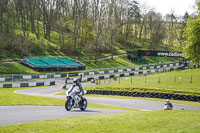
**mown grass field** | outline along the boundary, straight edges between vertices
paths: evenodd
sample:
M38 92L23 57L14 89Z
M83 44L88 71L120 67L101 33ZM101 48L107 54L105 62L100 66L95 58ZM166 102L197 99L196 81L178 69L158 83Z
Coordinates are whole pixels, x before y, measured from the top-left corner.
M86 87L85 89L89 89L94 90L92 89L101 90L129 91L149 92L154 92L175 93L181 94L196 95L200 95L200 69L189 69L187 70L179 71L175 71L166 73L162 73L144 76L138 78L134 78L126 80L121 80L119 83L119 80L114 82ZM131 82L132 79L132 84Z
M4 126L0 126L0 132L2 133L7 132L12 133L10 132L21 133L36 133L34 132L41 133L80 133L142 133L146 132L151 133L178 133L182 132L187 133L200 133L200 111L154 111L152 112L142 112L122 113L118 114L98 115L86 116L66 118L62 119L49 120L27 123L14 125Z
M24 89L26 88L0 88L0 103L1 107L3 104L3 106L12 105L50 105L63 106L65 101L61 99L48 98L46 97L33 96L18 94L14 93L14 90Z

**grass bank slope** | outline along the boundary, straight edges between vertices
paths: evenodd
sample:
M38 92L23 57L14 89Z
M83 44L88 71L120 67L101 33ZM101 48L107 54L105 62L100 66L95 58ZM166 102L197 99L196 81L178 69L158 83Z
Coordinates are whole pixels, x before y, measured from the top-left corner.
M95 65L95 63L91 61L92 62L82 62L85 63L86 67L87 70L92 69L107 68L114 67L131 66L147 64L161 63L170 62L181 61L181 59L179 58L161 57L144 57L144 61L140 62L132 62L125 57L116 57L113 59L108 59L100 61L98 61ZM44 73L42 72L37 72L32 69L29 68L19 63L15 63L17 64L0 64L0 74L26 74L33 73L31 74L38 73ZM51 71L50 73L52 73Z
M200 95L200 69L187 69L189 70L176 71L165 73L156 74L144 76L137 78L133 78L131 84L131 79L118 81L113 82L104 84L90 86L85 88L86 89L111 90L131 91L148 92L154 92L175 93L181 94L196 95Z

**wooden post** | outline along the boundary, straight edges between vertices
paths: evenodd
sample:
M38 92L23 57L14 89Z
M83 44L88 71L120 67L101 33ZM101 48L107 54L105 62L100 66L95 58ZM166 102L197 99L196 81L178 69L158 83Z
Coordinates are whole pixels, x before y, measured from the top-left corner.
M174 76L174 84L176 81L176 76Z
M158 83L160 83L160 75L158 78Z
M132 76L131 78L131 85L132 83Z

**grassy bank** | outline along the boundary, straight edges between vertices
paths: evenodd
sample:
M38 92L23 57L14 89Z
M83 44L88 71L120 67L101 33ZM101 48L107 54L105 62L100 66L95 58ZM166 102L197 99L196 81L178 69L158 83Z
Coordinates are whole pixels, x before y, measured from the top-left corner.
M91 61L92 62L84 62L87 70L91 69L104 68L116 67L127 66L141 65L146 64L152 64L162 62L160 63L169 62L181 61L181 59L179 58L160 57L144 57L144 61L140 62L132 62L125 57L116 57L113 59L108 59L100 61L98 61L95 65L95 63ZM36 71L29 68L19 63L15 63L17 64L0 64L0 74L24 74L33 73L31 74L38 73L44 73L42 72L36 72ZM50 73L52 73L51 71ZM63 71L62 73L64 73Z
M150 75L144 76L139 78L135 78L126 80L117 81L109 83L97 85L90 86L85 88L85 89L89 89L93 90L94 89L99 90L103 90L130 91L149 92L155 92L174 93L192 95L200 95L200 69L188 69L190 70L176 71L166 73ZM131 82L132 79L132 84Z
M19 63L15 63L17 64L0 64L0 74L18 74L33 73L39 73L37 72L36 71L25 66Z
M162 57L144 57L144 60L141 62L131 62L131 61L126 58L128 57L115 57L114 59L110 59L99 61L95 64L94 62L87 63L86 61L85 65L86 63L86 69L90 69L103 68L113 67L128 66L139 65L148 64L161 63L170 62L181 61L181 59L179 58Z
M146 132L151 133L161 133L159 132L165 133L174 132L172 133L181 132L189 132L196 133L200 132L200 111L155 111L153 112L140 112L126 113L116 114L100 115L86 116L66 118L63 119L49 120L34 122L21 124L5 126L0 126L0 132L11 132L20 133L31 132L44 133L42 132L49 133L53 133L57 132L62 133L66 132L71 133L128 133L134 133L132 132L142 133Z

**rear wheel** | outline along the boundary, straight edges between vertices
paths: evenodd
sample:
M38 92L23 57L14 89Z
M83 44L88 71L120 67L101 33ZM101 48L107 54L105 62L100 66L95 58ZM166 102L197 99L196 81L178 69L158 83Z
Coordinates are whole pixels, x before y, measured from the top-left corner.
M82 97L81 103L81 107L80 108L83 112L87 107L87 99L83 98Z
M66 100L65 104L65 108L68 112L69 111L72 109L72 105L70 104L70 100L73 100L69 98L69 99Z

